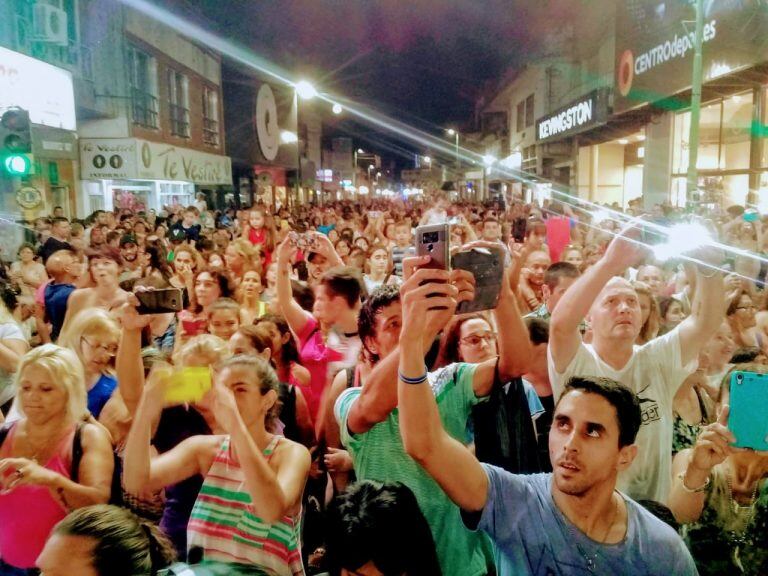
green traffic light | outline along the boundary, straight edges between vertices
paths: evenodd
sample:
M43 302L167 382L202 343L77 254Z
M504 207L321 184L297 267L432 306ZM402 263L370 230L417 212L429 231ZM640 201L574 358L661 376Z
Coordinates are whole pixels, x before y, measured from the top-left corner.
M24 155L14 154L5 158L4 163L6 171L11 175L22 176L29 174L31 166L29 158Z

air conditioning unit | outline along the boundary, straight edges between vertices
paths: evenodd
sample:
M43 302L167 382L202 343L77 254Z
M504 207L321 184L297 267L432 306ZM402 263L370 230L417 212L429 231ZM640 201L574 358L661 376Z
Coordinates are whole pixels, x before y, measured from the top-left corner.
M51 44L65 47L68 43L68 31L67 12L55 6L45 3L38 3L33 6L33 39L38 42Z

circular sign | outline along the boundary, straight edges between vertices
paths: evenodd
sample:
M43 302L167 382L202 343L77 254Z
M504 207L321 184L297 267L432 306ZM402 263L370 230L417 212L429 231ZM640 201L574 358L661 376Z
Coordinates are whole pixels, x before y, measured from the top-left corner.
M632 87L634 76L634 57L631 50L625 50L620 57L618 68L618 77L617 81L620 94L624 97L628 95Z
M259 142L260 148L266 160L271 161L276 158L280 143L280 131L278 125L277 112L277 108L274 95L271 88L268 84L263 84L259 90L256 101L256 129Z
M109 162L110 166L114 169L116 169L116 170L121 168L123 164L123 158L119 155L115 154L110 157Z
M98 169L103 169L106 164L106 157L100 154L98 154L93 157L92 164Z
M39 190L33 187L27 186L19 189L16 194L16 198L17 202L22 208L30 210L39 207L42 203L42 196Z

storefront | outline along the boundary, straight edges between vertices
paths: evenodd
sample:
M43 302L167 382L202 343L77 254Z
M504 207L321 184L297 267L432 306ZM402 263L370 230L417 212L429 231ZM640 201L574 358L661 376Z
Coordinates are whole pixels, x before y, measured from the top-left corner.
M77 151L75 102L72 76L68 71L16 52L0 47L0 114L10 109L19 108L29 113L29 137L31 151L28 155L30 170L28 174L14 176L0 171L0 215L9 220L23 219L29 221L39 216L50 214L55 206L62 206L66 214L74 215Z
M81 197L82 213L87 214L97 210L129 209L135 211L154 209L159 212L166 207L188 206L194 204L197 192L210 191L221 186L232 187L231 158L134 138L113 139L80 139L81 177L83 181L83 193Z

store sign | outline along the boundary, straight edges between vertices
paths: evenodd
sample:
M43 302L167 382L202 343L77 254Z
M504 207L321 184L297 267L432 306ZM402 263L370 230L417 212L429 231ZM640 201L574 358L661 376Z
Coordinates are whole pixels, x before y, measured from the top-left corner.
M77 159L78 145L76 134L71 131L41 126L37 126L33 125L31 131L33 153L37 156L48 159L65 159L72 160Z
M136 139L82 139L80 143L80 153L81 177L85 180L135 179L138 175L137 154L138 145Z
M68 71L13 51L0 47L0 110L17 106L29 110L31 123L73 131L76 130L75 101L72 76Z
M95 180L104 179L134 179L190 182L199 185L232 185L231 158L165 144L128 138L126 139L89 139L81 141L81 175L83 179Z
M659 101L690 88L692 81L694 42L695 3L682 0L621 0L617 5L616 60L616 96L614 106L616 111L624 111L651 102ZM703 54L703 78L705 82L764 61L767 46L765 30L768 25L768 12L757 2L746 3L742 0L719 0L704 3Z
M549 115L542 118L537 121L536 129L537 141L541 142L571 136L592 127L606 122L608 114L607 100L607 90L596 90L586 96L575 101Z

